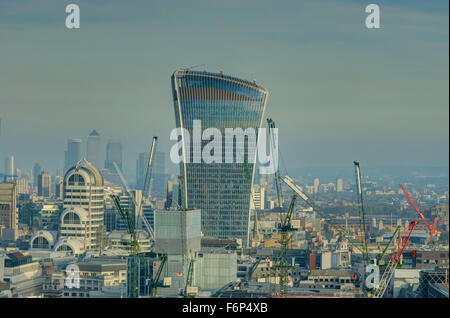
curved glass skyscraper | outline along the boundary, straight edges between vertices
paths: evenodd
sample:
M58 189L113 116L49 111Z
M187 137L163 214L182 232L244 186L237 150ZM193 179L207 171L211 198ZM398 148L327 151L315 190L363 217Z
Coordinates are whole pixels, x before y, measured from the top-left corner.
M225 128L255 129L256 137L264 116L268 94L267 90L252 82L221 74L186 70L175 72L172 76L172 86L176 123L177 127L186 129L189 133L191 138L195 139L194 130L194 120L201 120L201 131L210 128L216 128L222 133L222 150L221 155L223 160L219 163L208 163L194 158L195 141L189 143L189 158L180 164L180 171L182 183L183 203L186 208L193 209L201 209L202 219L202 231L206 237L230 239L241 238L244 246L248 245L251 191L256 156L248 156L251 145L245 138L245 163L240 163L235 160L231 163L225 163ZM201 141L202 148L209 140Z

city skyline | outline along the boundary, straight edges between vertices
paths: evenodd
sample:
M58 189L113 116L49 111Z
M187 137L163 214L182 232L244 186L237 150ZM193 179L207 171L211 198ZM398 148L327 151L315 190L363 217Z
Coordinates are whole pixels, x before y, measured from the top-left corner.
M203 4L193 11L180 2L146 4L143 0L128 3L125 11L122 3L112 0L108 9L95 2L80 1L82 26L78 31L68 31L63 24L63 5L55 1L43 1L38 5L31 2L25 10L12 3L0 2L0 38L5 45L0 48L3 60L0 83L5 92L0 95L0 116L2 120L0 139L0 158L14 155L16 168L31 169L34 162L39 162L48 172L63 166L62 152L68 138L82 138L84 143L92 129L96 129L105 141L111 138L120 138L124 147L124 175L133 176L138 153L148 149L152 136L157 135L160 141L160 149L167 153L170 146L169 133L175 126L172 115L169 76L174 69L201 64L211 71L220 71L256 82L271 90L267 116L273 117L280 130L280 144L287 166L345 166L357 158L368 166L395 165L448 166L448 3L435 2L424 4L418 1L380 2L383 17L381 30L369 31L363 26L365 2L359 1L345 1L338 5L331 3L325 12L316 4L288 1L272 2L260 1L256 9L251 1L242 4L235 1L214 4ZM211 36L222 40L212 43L205 51L202 40ZM196 34L196 38L190 38L176 32L182 27L186 33ZM183 54L174 53L180 45L184 47ZM169 162L168 171L174 171L177 167ZM223 50L223 46L232 47L231 51ZM217 24L206 28L215 19ZM223 11L228 20L219 16Z

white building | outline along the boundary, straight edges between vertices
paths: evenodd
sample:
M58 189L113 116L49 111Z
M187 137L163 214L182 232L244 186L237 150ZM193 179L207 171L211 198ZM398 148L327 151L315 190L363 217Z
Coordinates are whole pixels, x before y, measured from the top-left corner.
M265 189L262 187L258 185L254 185L252 190L251 203L251 209L254 210L264 210L265 208Z
M66 172L64 179L64 210L61 216L60 231L60 238L65 239L75 239L81 242L83 249L88 250L94 249L98 247L102 244L104 237L104 184L103 177L95 167L83 158L73 167Z

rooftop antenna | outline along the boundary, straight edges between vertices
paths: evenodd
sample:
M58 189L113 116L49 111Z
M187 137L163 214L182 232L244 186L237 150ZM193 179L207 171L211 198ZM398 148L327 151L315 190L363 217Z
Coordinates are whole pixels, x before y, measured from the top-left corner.
M206 67L206 65L204 64L199 64L201 65L196 65L181 69L187 71L194 69L195 68L197 68L202 66Z

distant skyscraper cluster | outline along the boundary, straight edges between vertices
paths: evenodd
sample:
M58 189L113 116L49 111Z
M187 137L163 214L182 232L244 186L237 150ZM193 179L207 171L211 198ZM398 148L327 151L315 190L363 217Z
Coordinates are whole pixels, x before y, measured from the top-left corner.
M77 138L73 138L68 140L67 149L65 153L65 160L64 171L66 171L71 167L75 165L82 157L82 139Z
M105 169L115 172L116 170L113 163L115 162L122 171L122 160L123 156L122 151L122 145L120 141L121 140L114 139L116 140L109 140L109 141L106 148L106 152Z
M98 169L102 168L101 162L102 164L102 154L101 139L99 133L95 130L93 130L88 137L87 146L87 160L92 164Z
M14 156L9 156L5 158L4 167L4 174L9 176L13 176L16 175L15 167L14 162Z

